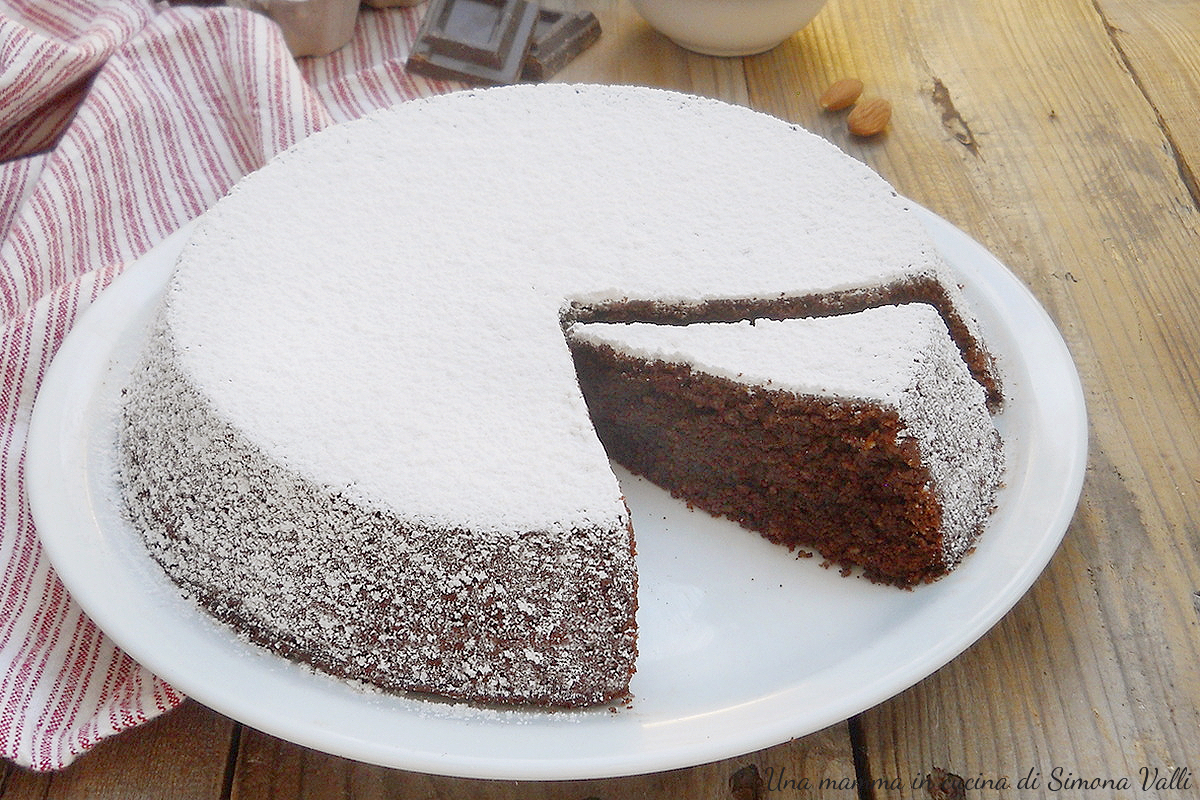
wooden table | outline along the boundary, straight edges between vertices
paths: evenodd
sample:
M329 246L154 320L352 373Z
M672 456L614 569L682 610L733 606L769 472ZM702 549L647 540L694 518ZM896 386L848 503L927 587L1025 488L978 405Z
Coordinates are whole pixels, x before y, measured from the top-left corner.
M603 39L556 79L646 84L686 90L752 106L811 128L878 170L902 192L972 234L1026 282L1059 325L1082 376L1090 421L1090 460L1079 509L1056 556L1029 593L995 628L948 666L891 700L813 735L724 761L661 774L568 783L513 783L444 778L373 767L303 749L247 728L193 703L103 744L61 774L39 775L7 766L0 788L2 798L52 797L291 798L530 798L929 797L916 780L942 769L968 781L967 797L1200 797L1200 392L1200 183L1200 3L1141 0L832 0L810 27L769 53L745 59L718 59L686 53L650 29L623 0L579 0L602 19ZM815 99L830 81L849 74L865 80L867 94L889 98L896 110L888 133L865 141L847 135L844 113L822 113ZM1129 791L1071 788L1073 782L1125 778Z

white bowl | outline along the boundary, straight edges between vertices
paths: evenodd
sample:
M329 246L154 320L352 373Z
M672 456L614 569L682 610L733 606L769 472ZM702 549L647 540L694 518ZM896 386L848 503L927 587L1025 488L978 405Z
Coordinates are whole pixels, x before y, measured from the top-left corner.
M630 0L634 7L650 25L684 48L704 54L720 56L740 56L760 53L771 49L808 24L822 8L827 0Z

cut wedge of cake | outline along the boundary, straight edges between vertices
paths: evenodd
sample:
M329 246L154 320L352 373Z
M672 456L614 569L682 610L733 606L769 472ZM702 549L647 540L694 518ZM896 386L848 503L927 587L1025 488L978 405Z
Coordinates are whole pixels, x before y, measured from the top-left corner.
M873 579L906 587L934 579L952 569L964 556L988 518L1003 469L1001 441L987 409L983 390L970 376L939 315L931 306L908 303L834 317L679 325L593 323L573 325L568 334L580 381L598 435L613 459L697 507L729 518L781 545L817 549L830 563L860 567Z

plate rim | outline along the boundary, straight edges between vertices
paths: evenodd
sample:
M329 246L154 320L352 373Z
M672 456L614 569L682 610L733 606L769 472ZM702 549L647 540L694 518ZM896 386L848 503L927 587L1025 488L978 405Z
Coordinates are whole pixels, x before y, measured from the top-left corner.
M72 596L120 648L185 694L252 727L314 749L379 765L459 777L520 780L551 780L614 777L684 767L738 755L819 730L895 696L954 659L1005 616L1042 573L1064 537L1079 501L1087 460L1087 413L1079 374L1059 329L1025 284L977 241L938 215L913 202L913 209L926 225L955 276L967 280L988 278L972 287L987 290L1031 315L1051 352L1039 351L1039 369L1051 372L1068 391L1058 400L1072 411L1071 424L1054 428L1063 438L1058 452L1066 459L1058 505L1050 510L1048 527L1031 554L1011 576L1001 596L978 607L968 623L956 627L952 636L944 636L924 658L911 661L903 675L884 672L829 703L821 714L809 714L802 730L788 727L788 715L778 716L747 734L690 741L652 750L633 749L617 755L519 759L405 750L348 736L344 731L304 722L297 730L294 720L238 705L191 675L180 675L156 653L143 650L138 642L131 649L120 620L111 619L103 604L87 586L72 549L81 540L56 528L68 482L61 474L63 449L71 446L70 394L79 387L72 368L87 352L88 339L99 327L112 333L109 309L130 295L151 293L144 275L155 262L168 277L173 269L172 253L181 250L194 223L184 226L123 271L81 316L63 342L45 374L30 422L27 444L26 480L33 517L47 555ZM171 269L162 265L170 257Z

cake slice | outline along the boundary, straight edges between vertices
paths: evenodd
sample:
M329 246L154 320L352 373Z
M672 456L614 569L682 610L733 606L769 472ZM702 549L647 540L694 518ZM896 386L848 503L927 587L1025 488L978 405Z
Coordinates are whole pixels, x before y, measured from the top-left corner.
M699 508L732 519L783 546L817 549L830 563L860 568L872 579L904 587L935 579L955 566L971 546L990 513L1003 468L1000 437L987 410L983 391L970 375L936 310L924 304L903 304L820 318L678 325L606 323L575 324L568 333L579 379L600 439L612 458Z

